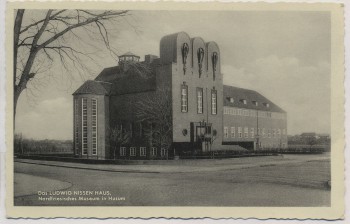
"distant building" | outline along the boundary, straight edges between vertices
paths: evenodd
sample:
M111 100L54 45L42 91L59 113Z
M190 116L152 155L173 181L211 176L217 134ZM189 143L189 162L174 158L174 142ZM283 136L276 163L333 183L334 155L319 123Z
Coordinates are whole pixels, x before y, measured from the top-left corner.
M300 136L305 138L312 137L317 137L316 133L314 132L304 132L306 133L302 133Z
M147 159L170 158L179 153L189 151L206 152L218 150L228 150L236 148L244 148L250 150L257 150L265 148L287 148L287 121L286 112L269 100L255 91L223 85L223 76L221 72L221 62L219 46L214 42L205 42L201 37L191 38L183 32L162 37L160 44L160 57L152 55L146 55L144 61L139 61L140 57L130 52L119 56L119 65L105 69L93 80L86 81L83 85L74 92L74 150L77 157L88 158L105 159L114 158ZM170 114L164 114L164 123L169 120L169 124L161 124L154 119L141 119L145 116L160 116L165 103L160 101L158 106L151 101L159 101L159 96L169 97ZM164 131L158 131L168 127L171 129ZM157 114L152 115L152 111L157 111Z
M330 136L329 134L318 133L312 132L308 132L297 135L289 136L288 137L288 144L289 146L302 145L314 145L316 146L327 145L329 146L331 141Z

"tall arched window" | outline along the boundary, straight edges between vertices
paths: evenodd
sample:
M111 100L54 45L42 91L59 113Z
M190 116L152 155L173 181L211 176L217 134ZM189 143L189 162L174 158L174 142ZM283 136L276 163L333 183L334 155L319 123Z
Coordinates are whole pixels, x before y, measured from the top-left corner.
M188 112L188 86L186 84L182 84L181 87L181 112Z
M217 113L217 92L214 88L212 91L211 89L211 114L216 115Z

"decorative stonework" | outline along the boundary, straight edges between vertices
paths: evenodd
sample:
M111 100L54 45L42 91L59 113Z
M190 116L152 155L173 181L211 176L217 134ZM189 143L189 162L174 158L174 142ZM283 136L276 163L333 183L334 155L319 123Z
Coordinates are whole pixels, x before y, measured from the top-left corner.
M217 68L218 56L217 52L213 52L212 55L212 62L213 74L213 78L215 81L215 77Z
M198 65L199 71L198 69L199 73L199 77L201 76L202 72L202 68L204 56L204 49L202 48L198 48L197 53Z
M185 42L182 46L181 50L182 54L183 70L185 75L186 71L186 64L187 58L189 51L189 45L186 43Z

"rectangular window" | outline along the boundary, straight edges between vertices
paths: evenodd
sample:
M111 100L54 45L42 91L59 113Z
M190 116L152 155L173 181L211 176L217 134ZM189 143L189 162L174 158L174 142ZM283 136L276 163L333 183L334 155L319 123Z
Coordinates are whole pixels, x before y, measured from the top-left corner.
M91 99L92 109L91 107L92 116L91 114L92 127L91 125L92 131L92 153L93 155L97 155L97 99Z
M140 156L146 156L146 147L140 147Z
M277 129L277 133L278 137L281 137L281 129Z
M228 138L228 127L224 127L224 137L227 138Z
M201 88L197 88L197 112L198 114L202 114L203 112L203 89Z
M126 152L126 147L120 147L120 156L125 156Z
M156 156L157 154L157 148L156 147L152 147L151 150L151 156Z
M213 115L217 114L217 92L216 90L212 90L211 93L211 109L212 109L211 111Z
M136 147L130 147L130 156L136 156Z
M268 129L268 138L271 138L271 129Z
M251 138L254 138L255 134L254 132L254 128L251 128Z
M235 127L231 127L231 138L235 138Z
M274 139L276 136L276 129L274 129L272 131Z
M224 114L228 114L228 108L226 107L224 107Z
M166 157L167 155L167 150L164 148L162 148L161 151L161 157Z
M247 138L248 138L248 127L245 127L244 130L244 137Z
M237 109L233 109L233 115L237 115Z
M75 123L74 128L74 138L75 150L76 154L78 151L77 151L79 147L79 103L78 99L75 99L74 102L74 119Z
M82 98L82 155L87 155L88 149L88 134L87 117L87 98Z
M241 138L242 138L242 127L238 127L238 137Z
M188 86L186 85L182 85L181 88L181 112L188 112Z
M265 128L263 128L262 131L262 136L265 137Z

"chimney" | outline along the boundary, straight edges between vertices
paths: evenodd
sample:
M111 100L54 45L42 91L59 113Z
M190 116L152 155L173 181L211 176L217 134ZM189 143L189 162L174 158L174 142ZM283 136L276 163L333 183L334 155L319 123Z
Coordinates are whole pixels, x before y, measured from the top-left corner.
M158 56L153 55L149 54L147 55L145 55L145 62L149 64L153 62L154 60L158 58Z

